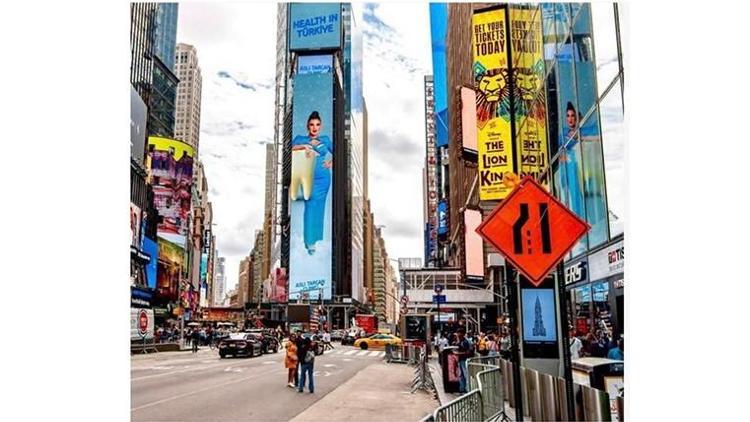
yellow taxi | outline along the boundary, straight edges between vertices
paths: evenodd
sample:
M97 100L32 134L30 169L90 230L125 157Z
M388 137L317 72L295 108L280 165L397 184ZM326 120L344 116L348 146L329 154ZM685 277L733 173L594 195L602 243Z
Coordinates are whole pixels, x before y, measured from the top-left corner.
M388 344L393 345L401 345L402 341L399 337L389 334L377 333L365 338L361 338L355 341L353 345L354 347L358 347L364 350L373 347L383 347Z

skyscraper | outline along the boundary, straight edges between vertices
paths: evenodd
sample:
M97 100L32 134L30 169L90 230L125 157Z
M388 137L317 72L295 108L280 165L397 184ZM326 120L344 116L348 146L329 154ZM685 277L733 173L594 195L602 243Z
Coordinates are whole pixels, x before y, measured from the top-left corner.
M157 4L153 3L131 3L130 7L131 17L130 40L131 53L130 74L130 82L147 105L148 100L153 68L153 63L155 18L157 9Z
M154 22L153 59L151 90L149 98L148 135L173 138L174 134L176 99L177 86L180 81L174 73L175 43L176 38L178 5L174 3L160 3L156 10Z
M177 87L175 126L175 138L184 141L193 147L197 156L199 149L202 81L201 70L198 63L197 51L194 46L186 44L178 43L175 55L175 72L180 81Z

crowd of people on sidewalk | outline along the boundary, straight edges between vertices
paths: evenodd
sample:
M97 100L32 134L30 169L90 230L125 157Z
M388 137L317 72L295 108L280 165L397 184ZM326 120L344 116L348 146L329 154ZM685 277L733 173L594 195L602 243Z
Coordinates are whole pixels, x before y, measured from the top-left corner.
M570 327L569 337L570 347L571 359L576 359L586 357L594 357L607 358L615 360L624 360L624 339L621 335L619 339L611 338L609 333L601 329L581 335L572 327Z

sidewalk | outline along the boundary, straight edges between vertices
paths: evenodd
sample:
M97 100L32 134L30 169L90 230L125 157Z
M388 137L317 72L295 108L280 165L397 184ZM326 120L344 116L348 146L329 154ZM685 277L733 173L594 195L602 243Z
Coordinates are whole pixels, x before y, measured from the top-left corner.
M419 391L412 394L410 392L414 369L408 365L392 364L377 362L367 367L346 382L291 420L295 422L332 421L359 421L363 422L386 421L418 421L431 412L439 405L430 393Z

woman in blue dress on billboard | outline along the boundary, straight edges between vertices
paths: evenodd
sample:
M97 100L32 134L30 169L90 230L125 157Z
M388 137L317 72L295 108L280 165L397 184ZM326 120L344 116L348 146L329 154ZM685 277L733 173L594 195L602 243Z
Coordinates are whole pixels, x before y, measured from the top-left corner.
M322 121L318 111L313 111L308 118L307 123L308 134L295 136L292 142L293 156L295 151L304 151L304 158L295 162L293 158L291 193L293 201L298 198L299 190L301 187L305 203L304 212L304 243L309 255L313 255L315 251L315 244L323 238L324 219L327 195L331 184L331 175L333 144L328 136L320 135L322 127ZM310 183L310 175L308 170L312 170L312 183ZM307 170L301 167L312 167Z

